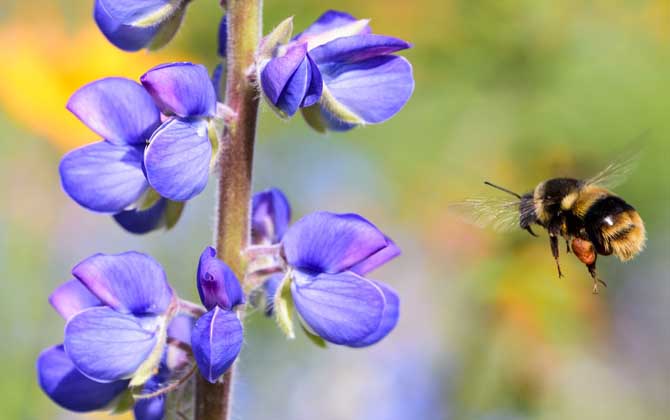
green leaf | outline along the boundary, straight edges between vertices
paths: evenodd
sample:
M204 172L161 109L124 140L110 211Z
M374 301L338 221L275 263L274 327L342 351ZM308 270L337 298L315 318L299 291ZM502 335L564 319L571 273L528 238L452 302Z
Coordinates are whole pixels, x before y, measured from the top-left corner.
M261 61L273 58L276 50L281 45L286 44L290 41L293 31L293 17L291 16L283 21L266 36L262 39L258 52L258 57Z
M301 112L306 123L312 128L316 131L320 133L326 133L327 129L321 114L320 106L317 103L309 107L301 108Z
M321 348L327 348L327 345L324 339L316 335L311 332L301 323L301 327L306 336L310 339L309 340L317 346Z
M161 197L159 193L152 188L150 186L143 195L139 198L135 204L135 208L139 211L143 211L148 209L158 202Z
M294 339L295 337L293 320L291 315L293 304L290 288L292 272L290 270L283 279L277 289L274 299L274 307L275 319L279 327L288 339Z
M182 214L185 204L185 202L177 202L168 200L165 211L165 226L168 230L174 227L180 218Z
M132 26L143 28L154 26L172 18L175 13L181 8L183 10L182 4L183 0L172 0L159 9L152 13L143 16L132 22Z
M152 51L157 50L165 46L172 39L179 29L180 28L185 12L186 8L185 6L177 10L167 18L167 20L161 24L161 28L154 37L148 47L148 49Z
M135 403L132 393L131 389L127 388L113 401L111 407L112 414L119 414L123 413L132 409Z

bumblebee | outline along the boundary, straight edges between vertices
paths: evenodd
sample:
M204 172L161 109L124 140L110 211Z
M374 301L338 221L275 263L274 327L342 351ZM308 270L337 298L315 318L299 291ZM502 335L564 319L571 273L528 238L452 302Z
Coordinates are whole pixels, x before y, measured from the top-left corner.
M565 240L567 254L571 251L587 268L593 280L593 293L598 293L599 284L607 285L597 274L596 265L597 255L615 255L620 261L629 261L644 249L646 238L645 226L638 212L623 199L610 191L625 179L636 159L633 158L610 165L594 177L584 180L573 178L553 178L540 183L530 192L521 195L487 181L485 184L516 197L512 200L486 199L474 199L465 201L461 206L465 206L479 225L491 225L500 230L509 227L519 227L537 237L531 226L536 225L546 230L549 236L550 248L557 267L559 277L563 276L559 260L559 237Z

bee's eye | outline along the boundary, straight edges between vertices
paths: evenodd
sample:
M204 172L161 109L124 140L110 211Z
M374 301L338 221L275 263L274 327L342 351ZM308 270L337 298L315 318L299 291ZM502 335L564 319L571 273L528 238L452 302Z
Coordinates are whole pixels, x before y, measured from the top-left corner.
M603 219L603 223L609 225L607 226L612 226L614 225L614 221L612 216L608 216Z

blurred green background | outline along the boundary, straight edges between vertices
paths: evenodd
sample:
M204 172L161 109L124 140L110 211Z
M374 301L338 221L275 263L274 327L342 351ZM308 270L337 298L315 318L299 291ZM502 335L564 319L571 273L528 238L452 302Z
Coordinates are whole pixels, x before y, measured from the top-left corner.
M405 54L415 66L416 92L403 111L388 123L341 134L317 135L298 117L287 123L278 120L267 107L262 110L255 168L255 188L280 187L289 195L296 217L313 210L352 211L367 216L398 242L405 254L375 274L396 288L402 297L402 319L392 335L371 349L316 348L302 337L287 343L272 323L257 313L250 316L235 389L234 419L485 419L666 419L670 408L670 186L670 3L666 0L585 1L497 0L345 1L265 0L265 31L291 14L299 31L327 8L343 9L359 17L371 17L374 31L413 41L414 48ZM162 263L181 296L195 298L194 276L198 254L211 239L213 186L187 206L184 216L175 230L138 237L122 232L109 217L89 213L68 199L60 188L56 167L63 152L97 138L63 108L68 97L77 87L103 76L122 75L136 79L154 63L191 59L214 67L219 11L216 0L194 0L176 40L157 53L122 53L106 42L91 20L92 1L51 0L38 3L0 0L0 317L1 325L0 418L7 419L107 418L102 414L79 416L61 410L43 395L36 384L34 362L42 347L61 342L63 322L46 303L52 288L69 278L70 267L94 252L118 252L133 249L151 253ZM592 295L589 274L572 255L562 257L566 278L558 280L546 237L532 238L522 231L506 234L476 229L448 210L448 204L472 196L497 195L481 183L486 178L521 192L554 175L589 176L626 152L642 150L640 166L617 192L637 208L647 224L649 239L646 251L626 265L608 257L599 260L600 273L610 286L599 296Z

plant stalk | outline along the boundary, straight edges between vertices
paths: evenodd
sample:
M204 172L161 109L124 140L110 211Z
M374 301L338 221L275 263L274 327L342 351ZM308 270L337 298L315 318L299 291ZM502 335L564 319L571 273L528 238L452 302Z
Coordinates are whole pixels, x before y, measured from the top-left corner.
M214 241L218 257L225 261L240 279L244 279L245 269L245 259L242 252L247 248L250 238L250 209L253 156L259 100L259 95L249 75L249 69L253 68L255 53L261 37L262 25L262 0L227 0L228 35L227 40L227 71L225 104L238 115L234 122L225 128L216 160L218 172L218 190ZM211 384L198 375L196 387L196 399L195 420L229 420L230 414L233 374L234 367L231 367L219 382Z

